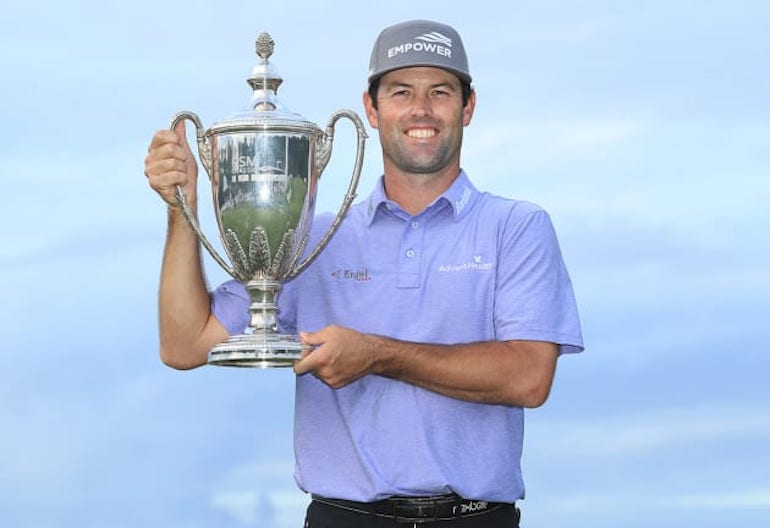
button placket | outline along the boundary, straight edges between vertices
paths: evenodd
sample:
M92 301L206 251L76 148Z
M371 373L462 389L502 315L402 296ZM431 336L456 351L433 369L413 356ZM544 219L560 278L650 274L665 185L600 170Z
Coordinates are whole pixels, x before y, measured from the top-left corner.
M414 219L410 219L407 223L401 241L401 256L399 262L398 287L414 288L419 287L420 279L420 264L422 251L423 235L422 223Z

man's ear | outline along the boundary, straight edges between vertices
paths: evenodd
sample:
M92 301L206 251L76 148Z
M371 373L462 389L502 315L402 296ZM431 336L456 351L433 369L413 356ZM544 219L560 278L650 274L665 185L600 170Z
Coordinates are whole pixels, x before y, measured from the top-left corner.
M371 127L377 130L378 126L378 114L377 110L374 106L374 103L368 91L363 93L363 103L367 118Z
M466 105L463 110L463 125L467 127L470 123L474 112L476 101L476 94L475 90L471 90L468 101Z

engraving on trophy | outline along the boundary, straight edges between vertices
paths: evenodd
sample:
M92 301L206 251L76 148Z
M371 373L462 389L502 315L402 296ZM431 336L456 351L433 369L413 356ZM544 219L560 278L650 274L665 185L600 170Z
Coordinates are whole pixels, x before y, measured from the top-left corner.
M304 347L297 336L277 333L275 299L283 283L292 279L304 270L326 246L338 228L353 201L363 162L363 151L366 135L361 119L350 110L339 110L330 117L325 131L298 115L288 111L277 98L277 90L283 80L269 60L274 50L274 41L266 32L257 38L256 50L260 60L247 80L254 92L247 110L204 130L199 117L191 112L181 112L172 120L171 129L181 120L187 119L195 123L199 156L211 182L215 215L222 243L230 262L220 256L202 232L181 188L177 186L177 195L184 214L201 243L223 269L244 285L250 297L250 325L243 334L232 336L209 352L209 364L260 367L289 366L300 357ZM312 250L306 251L314 214L318 181L330 159L336 122L343 117L350 119L356 128L358 139L355 164L348 189L336 218Z
M285 279L297 247L295 233L307 223L310 203L305 200L312 175L308 168L311 162L309 137L300 135L274 134L230 134L219 138L217 162L218 186L216 197L218 219L227 252L240 280L245 281L258 277L268 276L280 280Z

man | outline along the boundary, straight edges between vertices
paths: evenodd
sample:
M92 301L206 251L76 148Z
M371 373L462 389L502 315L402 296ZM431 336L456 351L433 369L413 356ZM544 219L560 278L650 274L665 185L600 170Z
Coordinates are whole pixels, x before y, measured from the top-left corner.
M454 28L431 21L409 21L384 29L374 44L364 105L369 124L379 132L385 172L369 198L353 206L336 235L314 263L296 279L284 285L279 301L281 331L299 332L308 349L293 368L297 374L295 428L296 480L313 498L307 514L306 527L393 527L426 522L453 528L518 526L517 500L525 496L520 467L524 407L539 407L548 397L559 353L582 351L582 340L572 288L548 214L534 204L497 197L476 190L459 164L463 130L471 122L476 102L463 43ZM194 205L196 166L182 130L156 133L144 166L151 185L169 203L169 229L161 279L160 306L161 357L177 369L205 364L209 348L247 326L248 299L242 286L231 280L209 295L202 272L198 244L179 211L173 195L174 184L182 184ZM319 215L313 230L323 234L332 218Z

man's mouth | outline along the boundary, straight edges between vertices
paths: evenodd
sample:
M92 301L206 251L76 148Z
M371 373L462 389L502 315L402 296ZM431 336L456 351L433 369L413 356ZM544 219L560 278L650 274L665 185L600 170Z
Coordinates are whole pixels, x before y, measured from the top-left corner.
M436 129L432 128L410 128L406 133L409 137L419 139L425 139L433 137L436 135Z

